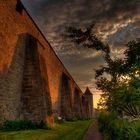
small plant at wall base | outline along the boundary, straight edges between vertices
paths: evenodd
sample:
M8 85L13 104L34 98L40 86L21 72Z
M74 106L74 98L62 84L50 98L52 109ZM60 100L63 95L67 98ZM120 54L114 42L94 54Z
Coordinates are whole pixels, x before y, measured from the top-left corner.
M6 121L0 126L0 130L5 131L16 131L23 130L38 129L48 129L47 125L42 121L38 122L34 122L27 120L17 120L19 121L16 120L14 121Z

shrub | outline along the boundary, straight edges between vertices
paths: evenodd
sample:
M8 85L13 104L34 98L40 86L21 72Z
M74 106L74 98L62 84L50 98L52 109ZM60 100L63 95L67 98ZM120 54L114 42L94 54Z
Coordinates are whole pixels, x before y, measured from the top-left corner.
M130 122L129 122L125 120L121 120L117 118L117 116L111 113L107 112L102 112L99 117L98 119L99 123L99 127L102 132L103 132L105 139L106 140L140 140L140 119L136 121Z
M9 131L17 131L21 130L36 129L47 129L48 128L46 124L42 121L38 122L34 122L27 120L17 120L19 121L16 120L14 121L6 121L3 123L4 124L0 126L0 130Z
M132 122L132 124L128 125L130 126L126 128L126 130L125 135L128 140L140 140L140 119L134 122Z
M37 124L37 128L40 129L51 129L49 128L48 128L47 124L42 120L38 123Z
M65 120L61 117L55 117L55 122L59 124L61 124L65 122Z

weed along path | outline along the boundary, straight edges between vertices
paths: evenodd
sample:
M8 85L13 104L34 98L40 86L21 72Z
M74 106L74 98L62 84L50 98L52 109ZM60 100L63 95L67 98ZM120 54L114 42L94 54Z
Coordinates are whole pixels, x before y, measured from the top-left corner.
M89 128L84 137L83 140L103 140L103 137L101 133L99 132L98 127L98 122L96 121L94 122L93 123Z

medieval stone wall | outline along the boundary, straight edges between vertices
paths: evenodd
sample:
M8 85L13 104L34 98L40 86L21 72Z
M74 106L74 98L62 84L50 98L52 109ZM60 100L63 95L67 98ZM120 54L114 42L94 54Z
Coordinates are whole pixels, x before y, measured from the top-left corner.
M25 43L24 45L25 36L20 36L18 39L16 44L15 45L16 48L15 48L13 57L10 66L9 64L9 68L7 65L3 65L3 72L1 72L0 79L0 117L2 118L9 119L15 119L19 118L20 114L20 110L21 104L20 99L22 88L21 90L22 84L23 72L24 62L24 58L23 60L25 53L24 55ZM6 55L6 49L5 52L3 55ZM5 60L6 62L8 58L5 58ZM6 47L4 45L0 47ZM0 41L2 39L1 37ZM1 61L0 61L1 63L3 62ZM0 52L2 53L1 50ZM4 37L3 38L4 40ZM4 63L4 60L3 61Z
M42 65L40 65L41 59L40 61L40 56L38 51L37 40L33 37L27 34L26 33L26 37L25 44L26 44L25 49L24 63L23 74L22 84L21 101L22 105L21 106L21 112L20 110L21 119L28 119L37 121L40 120L45 120L43 119L47 118L47 114L51 114L50 110L51 110L50 101L51 103L49 96L50 98L50 94L47 88L48 88L48 84L46 82L45 78L47 79L47 75L45 76L42 74L43 67L41 70ZM48 105L50 109L48 110Z
M17 7L17 0L0 0L0 118L11 119L28 118L37 120L38 118L42 119L45 114L45 110L47 110L46 114L51 114L52 110L55 115L62 115L65 111L65 115L69 118L73 117L74 113L75 112L73 108L77 108L79 113L77 115L78 118L82 114L82 92L74 81L73 79L57 56L44 36L21 3ZM64 103L68 108L63 112L61 109ZM69 80L65 84L63 76L64 74ZM78 92L79 96L75 96L75 89L79 90ZM31 44L27 41L31 36ZM80 98L81 100L79 103L74 103ZM63 85L68 84L68 89ZM78 105L79 104L80 108L74 107ZM34 83L38 83L35 86Z

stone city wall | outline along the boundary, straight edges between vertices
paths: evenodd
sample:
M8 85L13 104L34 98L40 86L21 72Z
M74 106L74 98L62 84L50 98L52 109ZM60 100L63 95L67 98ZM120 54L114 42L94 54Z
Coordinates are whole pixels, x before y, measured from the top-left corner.
M0 0L0 118L8 120L22 119L37 120L41 120L50 115L61 116L67 119L78 118L84 117L83 112L83 106L85 107L83 103L83 94L82 92L73 79L62 63L59 59L50 45L44 36L23 5L19 0Z

